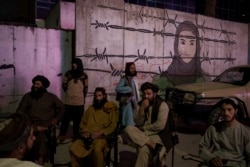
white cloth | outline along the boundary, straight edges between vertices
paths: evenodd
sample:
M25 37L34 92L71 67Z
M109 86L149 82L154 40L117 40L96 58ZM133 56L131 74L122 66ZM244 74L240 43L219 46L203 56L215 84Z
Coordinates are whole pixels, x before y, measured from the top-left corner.
M0 167L41 167L41 166L32 162L28 161L22 161L15 158L0 158Z

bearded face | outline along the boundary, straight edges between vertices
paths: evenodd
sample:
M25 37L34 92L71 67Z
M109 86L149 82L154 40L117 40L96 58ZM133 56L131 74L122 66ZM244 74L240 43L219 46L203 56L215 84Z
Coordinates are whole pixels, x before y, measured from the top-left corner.
M104 105L107 101L107 99L104 94L100 91L96 91L98 92L95 92L95 96L93 102L93 107L96 109L102 109Z
M131 65L126 67L125 72L126 76L132 76L133 77L137 75L137 73L136 69L135 64L131 64Z
M46 90L43 86L42 82L40 81L35 81L32 86L31 88L31 92L33 97L36 98L40 97L45 91L46 93Z
M143 91L143 97L144 99L148 99L151 106L154 102L154 100L156 95L155 91L154 93L153 90L149 89L147 89Z

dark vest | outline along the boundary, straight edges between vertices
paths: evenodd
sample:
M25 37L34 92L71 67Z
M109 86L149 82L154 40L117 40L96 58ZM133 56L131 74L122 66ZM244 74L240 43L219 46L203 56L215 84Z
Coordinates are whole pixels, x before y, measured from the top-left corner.
M173 142L172 129L170 123L170 118L173 115L169 114L168 114L168 118L165 126L163 130L158 133L158 134L160 137L163 143L167 150L167 152L176 144ZM154 101L154 103L152 107L151 123L154 123L157 119L157 118L159 111L160 106L164 100L157 95ZM170 114L170 111L169 112Z

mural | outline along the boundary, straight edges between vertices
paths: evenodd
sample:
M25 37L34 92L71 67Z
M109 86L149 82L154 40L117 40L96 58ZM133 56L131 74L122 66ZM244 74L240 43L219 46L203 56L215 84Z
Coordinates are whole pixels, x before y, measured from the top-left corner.
M199 32L197 27L192 22L188 21L184 21L178 25L175 35L174 44L174 54L171 63L166 71L162 72L159 80L154 78L154 82L160 87L160 90L164 92L168 87L172 87L181 84L199 82L210 81L209 75L204 72L201 67L201 60L200 53L201 49Z
M110 99L114 100L115 94L114 90L120 78L124 73L123 69L126 62L135 62L138 74L137 80L139 85L146 81L154 82L160 86L161 94L164 94L166 88L180 84L186 83L210 81L224 70L232 65L247 64L247 41L248 25L215 19L199 15L175 11L139 6L125 3L121 1L111 0L103 2L97 1L93 2L89 0L84 1L76 0L76 56L82 58L86 73L88 73L90 85L89 90L89 103L92 99L92 95L95 87L102 86L106 88Z

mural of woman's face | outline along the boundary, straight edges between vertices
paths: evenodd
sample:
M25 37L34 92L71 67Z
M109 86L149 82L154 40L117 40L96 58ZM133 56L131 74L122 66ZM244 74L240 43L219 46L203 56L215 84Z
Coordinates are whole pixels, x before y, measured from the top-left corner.
M183 31L178 35L180 35L178 43L178 51L179 55L183 58L182 59L185 63L189 63L195 55L196 53L196 38L194 34L190 31Z

